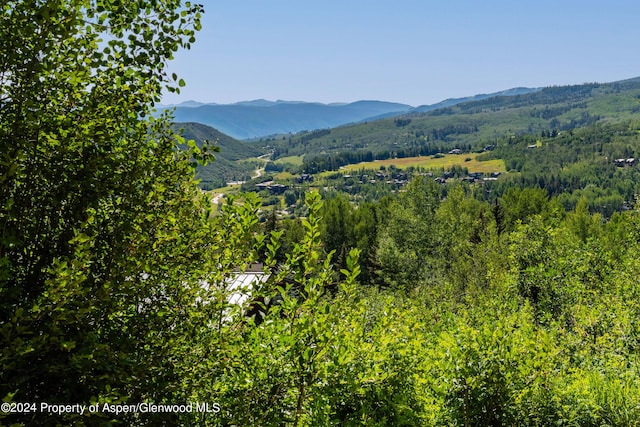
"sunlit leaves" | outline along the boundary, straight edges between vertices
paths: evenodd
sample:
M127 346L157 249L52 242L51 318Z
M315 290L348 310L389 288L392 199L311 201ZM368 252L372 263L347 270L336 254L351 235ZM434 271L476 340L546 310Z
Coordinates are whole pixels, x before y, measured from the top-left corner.
M4 56L0 64L0 272L0 310L8 316L1 320L3 365L1 398L17 391L14 399L68 401L141 399L149 395L166 396L175 375L164 355L191 296L186 283L194 283L208 266L200 249L207 246L207 220L193 176L193 169L188 158L176 152L177 141L168 124L168 117L145 120L169 80L165 73L166 61L180 48L190 45L202 7L174 1L125 2L80 0L55 2L11 1L3 5L0 17L0 42ZM199 150L197 160L205 160L209 153ZM74 424L73 415L58 422Z

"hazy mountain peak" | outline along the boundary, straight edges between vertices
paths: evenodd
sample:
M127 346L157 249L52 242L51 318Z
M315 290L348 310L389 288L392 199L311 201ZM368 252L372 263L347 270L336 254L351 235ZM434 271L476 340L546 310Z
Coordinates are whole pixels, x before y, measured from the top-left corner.
M263 99L254 99L256 100L242 101L231 104L227 104L230 105L242 106L263 107L271 106L275 104L276 104L276 102L270 101Z
M175 108L174 117L177 122L197 122L211 126L237 139L247 139L277 134L286 134L303 130L324 129L364 120L386 114L400 114L409 111L412 107L408 105L381 101L359 101L347 104L327 104L298 101L270 101L262 99L240 102L233 104L202 104L195 108L180 105Z

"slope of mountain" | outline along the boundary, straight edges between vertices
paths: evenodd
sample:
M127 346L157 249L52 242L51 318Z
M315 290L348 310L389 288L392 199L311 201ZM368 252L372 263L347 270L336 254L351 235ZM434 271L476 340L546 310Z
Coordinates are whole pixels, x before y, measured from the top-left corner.
M451 98L434 104L418 106L411 111L415 113L432 111L441 108L449 107L466 102L477 101L498 96L507 96L524 95L542 90L542 88L528 88L521 87L517 88L514 88L490 94L480 94L473 96L461 98Z
M177 131L181 129L182 136L189 140L194 140L200 148L206 139L213 145L219 147L220 151L215 154L215 161L211 162L205 166L197 166L196 175L201 181L204 188L220 186L225 182L246 179L252 175L257 166L255 162L242 161L262 155L266 152L255 144L249 144L235 139L209 126L199 123L175 123L173 128Z
M334 153L346 153L370 152L375 156L377 152L399 157L418 154L430 147L448 145L452 148L456 146L489 145L499 137L552 130L568 130L601 122L615 122L637 118L640 111L640 78L601 84L596 83L568 86L558 86L507 96L496 96L473 100L425 112L415 112L391 118L344 126L321 132L310 132L294 136L287 141L276 141L276 157L296 155L325 156Z
M227 105L212 104L198 105L190 101L186 106L181 105L175 106L174 116L175 122L197 122L211 126L226 134L238 139L247 139L277 134L286 134L303 130L324 129L361 121L366 119L388 113L401 113L409 111L412 107L408 105L377 101L362 101L346 104L328 104L297 102L256 100Z
M483 94L462 98L448 99L435 104L421 106L414 108L408 105L381 101L359 101L351 103L336 103L326 104L295 101L271 101L260 99L229 104L204 103L193 101L187 101L177 105L158 105L159 109L175 108L174 117L177 122L196 122L209 125L237 139L252 139L279 134L286 134L309 130L326 129L352 123L358 123L383 119L409 113L425 112L474 100L480 100L497 96L509 96L525 94L541 90L528 88L516 88L490 94Z

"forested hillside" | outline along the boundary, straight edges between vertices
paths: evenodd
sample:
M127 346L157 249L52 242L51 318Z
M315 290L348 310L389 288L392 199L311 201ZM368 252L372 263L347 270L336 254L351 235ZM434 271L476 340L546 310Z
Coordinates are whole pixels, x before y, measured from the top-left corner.
M215 164L199 165L196 169L196 176L201 182L200 187L205 188L221 187L230 181L240 181L250 179L256 169L262 166L263 162L255 161L256 157L266 154L267 150L257 144L250 144L236 140L206 125L198 123L174 123L172 129L180 133L185 139L194 141L197 147L201 147L207 142L218 150L215 154ZM254 162L246 160L254 157Z
M634 121L615 124L596 125L574 131L556 132L544 132L540 135L524 135L516 137L505 137L498 142L493 150L479 156L477 160L502 159L509 172L494 182L488 183L488 189L496 195L503 194L509 187L538 187L544 189L550 197L556 197L567 210L573 210L581 198L585 197L592 212L598 212L609 218L616 212L635 206L636 197L640 192L640 170L639 166L640 146L640 122Z
M419 113L293 136L285 141L277 142L274 158L304 155L307 162L329 155L339 156L348 153L353 159L346 159L345 164L357 162L357 158L372 158L407 157L432 154L443 147L456 148L481 148L506 135L538 134L544 131L563 131L591 125L597 122L606 123L630 120L640 111L640 80L633 79L620 82L545 88L539 91L511 96L500 96L467 102L423 113Z
M481 133L482 152L457 151L425 160L447 160L448 167L410 166L292 175L274 161L269 171L289 185L251 181L217 204L197 185L196 168L213 160L212 146L179 136L170 116L151 116L164 91L179 91L184 82L164 69L174 53L191 45L200 26L202 7L184 2L110 2L85 0L52 2L10 1L0 8L0 44L6 54L0 66L0 424L14 426L104 425L133 426L184 425L225 426L549 426L631 426L640 420L640 209L637 202L639 131L635 82L544 90L521 98L521 107L500 107L501 99L454 107L464 116L467 108L471 135ZM417 139L413 123L446 117L443 112L362 126L361 142L392 129ZM519 114L526 129L491 128L494 114ZM190 124L185 130L196 140L212 131ZM559 101L547 114L540 103L547 97ZM337 136L333 130L315 135L325 143ZM262 202L251 189L269 198Z

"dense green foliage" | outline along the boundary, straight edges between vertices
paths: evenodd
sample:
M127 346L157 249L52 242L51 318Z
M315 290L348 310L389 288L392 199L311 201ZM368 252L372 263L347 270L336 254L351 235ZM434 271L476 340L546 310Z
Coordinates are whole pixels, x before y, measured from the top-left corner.
M12 425L376 425L380 426L561 425L574 426L635 425L640 417L640 259L640 211L607 209L610 203L636 195L636 166L612 165L613 159L636 157L638 127L630 122L578 131L507 137L489 155L504 158L515 172L482 187L452 183L442 186L429 177L416 177L402 190L355 204L348 196L327 189L324 203L319 193L290 188L282 195L301 217L279 220L274 207L266 216L254 195L226 199L217 213L197 186L195 161L206 163L209 150L174 134L168 118L146 119L163 86L183 83L164 74L164 64L179 47L188 47L199 24L200 7L173 1L125 3L106 1L45 2L12 1L2 7L0 38L4 53L0 75L0 399L9 404L35 403L37 410L1 410L0 423ZM116 412L105 410L59 414L39 410L41 404L209 404L212 411ZM240 273L260 259L266 274L245 289L232 288ZM582 102L581 93L566 89L566 102ZM589 93L610 90L594 84L583 89ZM392 125L402 130L418 120Z
M165 63L178 48L188 48L198 27L202 7L174 0L148 2L80 1L48 1L30 0L2 2L0 20L0 225L0 398L14 402L87 403L162 401L172 397L180 379L171 361L172 341L182 332L174 327L185 314L185 301L192 301L192 292L180 284L194 284L204 255L195 249L203 243L208 205L198 200L190 157L204 159L205 150L175 151L185 141L173 134L166 118L145 120L165 85L175 91L185 83L165 73ZM85 418L70 413L63 417L34 412L7 418L30 425L106 423L113 415L94 413Z
M573 131L547 134L543 136L529 135L507 138L500 141L492 152L482 155L483 159L500 158L504 160L508 170L515 173L506 174L500 181L490 184L489 188L498 195L504 193L505 189L516 186L523 187L537 186L546 190L549 196L558 196L558 200L568 209L573 209L580 198L587 197L591 211L597 211L608 217L632 203L639 191L638 184L640 178L638 164L640 133L640 124L634 121L617 124L597 125ZM527 148L537 143L541 143L535 148ZM627 163L626 159L634 159L634 163ZM622 159L622 163L615 164L618 159Z
M636 394L639 386L636 366L638 324L636 294L638 213L629 211L604 222L601 216L588 214L587 199L581 201L574 212L565 213L561 205L536 189L512 190L494 205L477 201L461 187L450 189L445 200L426 183L412 183L408 191L377 206L378 230L375 247L374 282L393 287L393 304L403 304L403 314L409 313L405 303L417 310L407 318L398 319L399 324L413 321L411 331L396 335L390 329L389 338L414 342L413 351L420 355L408 365L420 384L414 388L424 406L411 406L422 415L420 423L427 425L631 425L638 418Z
M284 303L271 308L260 325L240 319L217 330L204 329L216 343L206 348L215 355L201 375L214 371L197 389L201 399L217 398L225 409L221 419L208 419L212 424L303 425L632 425L638 417L637 339L638 335L637 278L638 212L617 213L609 222L587 212L585 199L574 212L565 212L559 204L548 199L542 190L526 190L503 197L496 206L476 200L460 186L448 190L446 200L441 200L440 188L427 181L415 181L406 192L377 204L352 207L341 195L320 205L316 194L307 195L308 218L301 221L306 232L299 243L294 243L279 277L292 273L297 278L278 290L279 278L253 291L258 295L283 295ZM270 240L267 265L276 257L279 241L287 241L277 224ZM511 209L511 201L534 199L531 211ZM362 268L372 268L366 280L354 260L358 254ZM358 250L348 250L361 244L369 250L370 261ZM331 264L344 266L340 277L331 272ZM305 298L291 298L300 288Z

